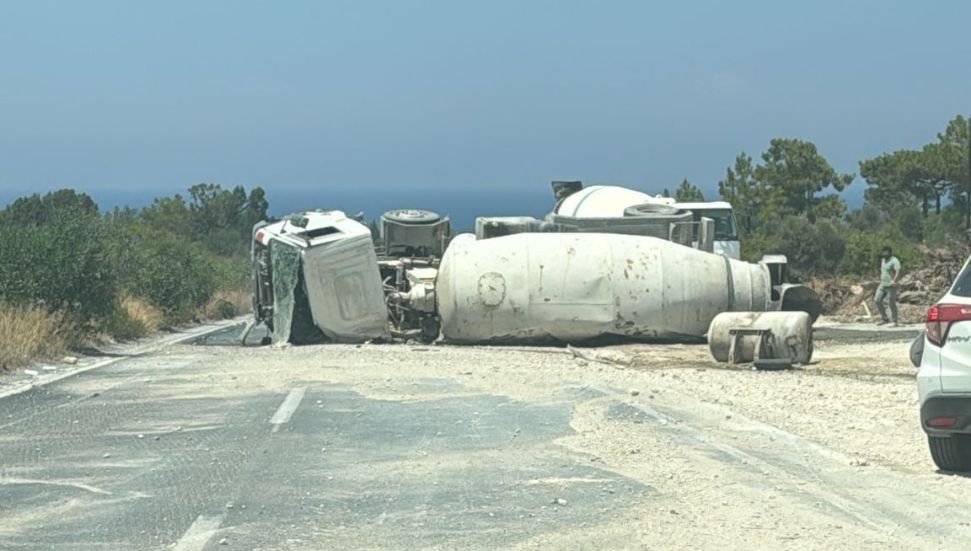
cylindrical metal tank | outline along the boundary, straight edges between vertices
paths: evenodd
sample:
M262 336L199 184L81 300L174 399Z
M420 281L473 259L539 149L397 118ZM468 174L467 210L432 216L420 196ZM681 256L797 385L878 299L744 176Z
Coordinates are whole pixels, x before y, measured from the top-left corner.
M709 350L714 359L721 362L744 363L754 361L761 337L762 346L758 353L760 359L786 359L799 364L807 364L811 359L813 351L812 318L806 311L781 311L779 312L728 312L719 314L712 320L708 334Z
M475 234L466 232L467 233L460 233L453 236L449 242L448 247L456 246L460 246L469 243L475 242L476 238Z
M532 342L555 341L577 342L604 336L620 336L641 340L703 340L712 319L721 312L733 310L765 310L772 307L769 268L699 251L657 238L614 234L524 233L449 246L442 260L436 286L443 337L452 342Z
M635 205L653 202L663 202L662 200L642 192L617 186L608 186L599 185L588 187L567 196L558 203L554 211L557 215L580 218L600 218L623 217L626 209Z

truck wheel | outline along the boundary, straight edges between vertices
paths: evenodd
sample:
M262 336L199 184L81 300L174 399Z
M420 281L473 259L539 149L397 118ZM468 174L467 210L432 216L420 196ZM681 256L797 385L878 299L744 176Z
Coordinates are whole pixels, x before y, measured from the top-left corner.
M385 219L402 224L415 224L419 225L436 223L441 220L441 216L435 212L418 209L399 209L386 212L381 216Z
M941 471L971 471L971 435L956 434L950 437L927 436L932 459Z

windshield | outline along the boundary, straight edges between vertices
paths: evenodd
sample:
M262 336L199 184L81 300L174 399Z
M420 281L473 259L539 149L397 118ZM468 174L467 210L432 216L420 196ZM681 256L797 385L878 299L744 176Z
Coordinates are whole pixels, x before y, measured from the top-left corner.
M702 217L707 217L714 220L715 230L714 239L717 241L738 240L738 234L732 209L691 209L693 214L693 221L700 222ZM699 225L695 224L693 232L693 240L697 242Z

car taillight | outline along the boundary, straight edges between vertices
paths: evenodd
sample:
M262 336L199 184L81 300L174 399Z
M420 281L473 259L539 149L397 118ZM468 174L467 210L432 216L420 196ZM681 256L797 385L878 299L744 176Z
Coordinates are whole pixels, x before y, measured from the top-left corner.
M942 346L947 337L948 331L950 327L954 322L971 320L971 306L967 305L951 304L937 304L930 308L926 317L926 332L928 340L933 344L938 346Z

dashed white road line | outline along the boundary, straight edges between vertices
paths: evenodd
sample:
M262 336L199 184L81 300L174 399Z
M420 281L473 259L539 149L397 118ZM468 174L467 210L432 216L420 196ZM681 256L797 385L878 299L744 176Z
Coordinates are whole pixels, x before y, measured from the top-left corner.
M199 551L203 549L209 540L218 530L223 519L222 515L216 516L199 516L178 541L174 544L173 551Z
M288 422L299 406L305 394L305 388L300 387L292 389L271 418L269 423L273 425L272 432L277 432L281 425Z

